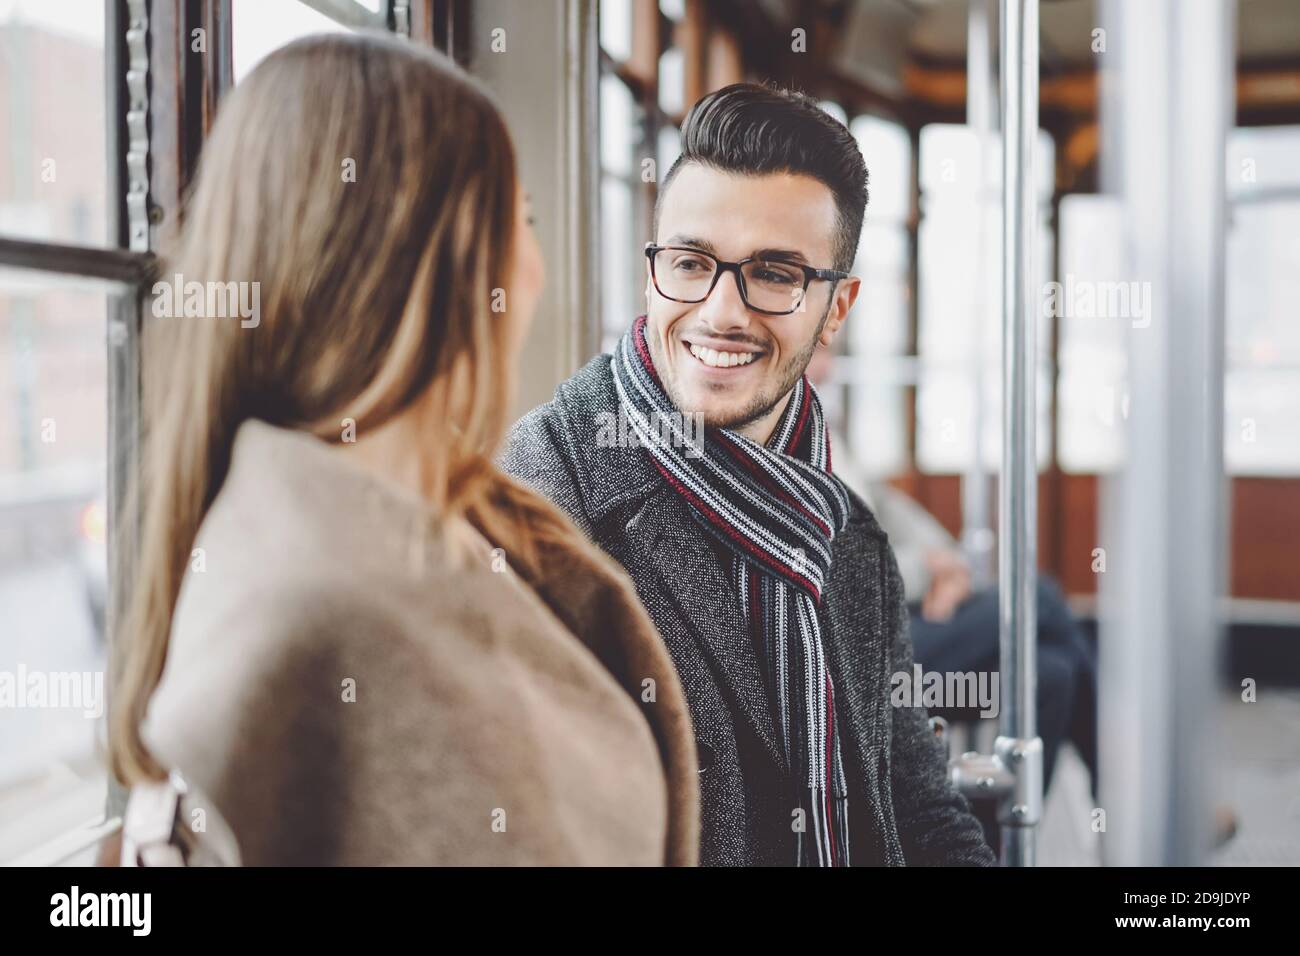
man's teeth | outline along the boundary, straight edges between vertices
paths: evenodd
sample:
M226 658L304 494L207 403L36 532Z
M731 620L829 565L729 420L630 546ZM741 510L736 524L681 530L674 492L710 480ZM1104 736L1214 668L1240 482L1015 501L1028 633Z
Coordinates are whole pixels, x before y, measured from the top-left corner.
M691 353L705 364L714 367L728 367L749 364L757 357L757 353L747 352L722 352L709 348L691 344L689 348Z

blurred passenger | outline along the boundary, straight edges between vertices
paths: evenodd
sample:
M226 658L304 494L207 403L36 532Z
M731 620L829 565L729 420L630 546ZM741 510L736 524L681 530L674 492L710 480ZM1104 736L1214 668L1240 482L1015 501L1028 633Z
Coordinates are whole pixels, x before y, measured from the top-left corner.
M492 462L512 398L518 352L543 284L543 269L506 128L488 97L447 59L415 44L363 34L304 39L274 53L229 95L208 143L168 280L260 283L258 322L212 317L160 318L147 332L147 435L139 558L120 631L129 644L112 715L112 769L126 784L156 780L173 767L195 783L229 824L247 864L691 864L698 855L696 756L686 702L663 644L622 572L549 503L502 474Z
M973 589L969 565L955 537L916 500L882 480L869 480L844 439L832 432L836 472L854 490L861 494L890 538L904 584L916 661L926 671L945 673L989 672L1000 668L998 588ZM1098 750L1099 663L1096 633L1089 633L1074 616L1057 581L1041 572L1037 584L1037 703L1038 731L1044 745L1044 793L1050 788L1062 743L1071 742L1087 768L1092 800L1099 799ZM1236 813L1229 805L1221 804L1214 807L1215 844L1220 846L1237 833ZM991 801L975 801L972 807L993 847L1000 844L996 808ZM825 350L817 352L807 371L811 381L824 387L832 382L832 356ZM979 719L979 709L938 707L929 712L952 719Z
M969 565L956 540L921 504L883 481L869 481L846 441L833 433L836 468L842 479L865 498L889 538L903 578L916 661L927 671L942 673L989 673L998 671L1000 626L997 588L973 591ZM1047 574L1040 574L1037 588L1038 650L1038 733L1044 744L1044 791L1050 784L1061 743L1070 739L1088 767L1094 798L1097 792L1097 653L1095 637L1086 634L1071 612L1058 585ZM820 352L809 366L809 378L824 387L833 380L832 355ZM980 708L949 709L931 708L942 716L974 719ZM998 685L1003 697L1008 688Z
M944 673L989 672L999 669L999 596L996 586L974 591L969 566L955 539L916 501L884 482L868 482L863 492L889 536L903 572L916 658L924 669ZM1097 654L1095 641L1074 617L1058 584L1046 573L1039 574L1037 584L1037 700L1038 733L1044 743L1044 791L1050 786L1061 744L1068 740L1074 745L1089 771L1093 797L1097 795ZM945 716L970 716L939 709ZM1010 688L1000 686L1004 699Z

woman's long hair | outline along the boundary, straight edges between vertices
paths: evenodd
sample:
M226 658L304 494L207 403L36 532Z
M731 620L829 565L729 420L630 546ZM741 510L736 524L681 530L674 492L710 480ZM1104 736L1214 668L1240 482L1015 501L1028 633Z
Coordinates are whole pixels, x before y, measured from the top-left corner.
M492 463L514 395L507 316L494 312L513 256L517 183L514 150L501 117L485 93L446 58L413 44L376 35L332 35L302 39L270 55L227 97L204 151L178 240L162 274L185 282L259 282L260 314L257 326L232 318L152 318L146 327L143 474L132 494L139 536L134 576L118 605L116 636L122 649L110 718L109 756L113 774L126 785L165 773L143 743L139 728L162 673L177 596L198 529L226 476L236 429L253 418L340 442L349 418L360 436L418 402L425 450L422 482L433 513L444 519L464 518L497 545L509 545L512 564L527 578L539 573L540 550L549 543L573 543L577 532L551 504L504 476Z

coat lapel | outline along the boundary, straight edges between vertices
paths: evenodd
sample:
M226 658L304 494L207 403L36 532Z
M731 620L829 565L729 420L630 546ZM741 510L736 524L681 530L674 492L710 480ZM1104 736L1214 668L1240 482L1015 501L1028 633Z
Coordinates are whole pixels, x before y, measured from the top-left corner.
M756 649L742 623L738 596L728 568L717 558L685 501L668 486L652 463L646 450L635 443L603 441L601 429L617 419L619 407L608 354L595 358L581 373L560 386L556 401L566 425L558 431L578 465L582 510L597 527L609 520L618 524L608 530L619 543L617 556L641 587L642 569L659 584L692 638L776 765L787 770ZM680 673L689 665L674 634L662 634ZM682 674L684 685L691 686L687 674Z
M887 701L889 650L896 622L886 619L893 605L882 560L884 541L856 509L847 528L835 541L831 574L821 608L824 644L835 690L836 708L844 729L842 737L861 771L865 799L878 803L879 764L887 746L889 714L884 711Z
M776 730L758 652L742 621L737 591L728 568L724 568L683 500L664 484L647 497L626 526L627 538L659 578L686 625L774 762L783 769L787 768Z

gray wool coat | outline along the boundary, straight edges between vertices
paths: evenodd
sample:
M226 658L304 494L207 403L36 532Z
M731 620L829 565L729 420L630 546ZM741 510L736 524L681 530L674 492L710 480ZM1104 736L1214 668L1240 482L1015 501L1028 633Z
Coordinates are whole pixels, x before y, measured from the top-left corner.
M703 865L789 865L795 860L788 778L756 649L742 625L739 603L726 558L716 551L682 499L662 478L642 447L611 447L597 435L619 409L608 354L596 358L558 387L554 400L530 412L513 429L501 458L503 468L558 503L593 540L625 567L671 654L687 696L700 760L701 836L700 861ZM949 784L942 747L929 729L925 709L890 706L890 676L912 670L913 658L900 574L886 536L862 500L851 494L853 508L847 528L834 540L832 570L818 614L836 692L837 725L841 728L849 790L850 855L853 865L996 865L967 801Z

